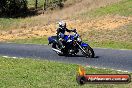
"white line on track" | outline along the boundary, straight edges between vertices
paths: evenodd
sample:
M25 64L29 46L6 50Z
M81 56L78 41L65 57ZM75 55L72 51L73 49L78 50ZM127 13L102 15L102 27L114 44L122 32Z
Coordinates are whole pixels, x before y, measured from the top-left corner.
M105 68L93 66L85 66L87 69L87 67L90 68L102 69L106 69L110 70L108 69L115 71L122 72L129 73L129 71L118 70L110 68Z
M3 56L1 57L8 58L18 59L22 59L24 58L15 57L7 56Z

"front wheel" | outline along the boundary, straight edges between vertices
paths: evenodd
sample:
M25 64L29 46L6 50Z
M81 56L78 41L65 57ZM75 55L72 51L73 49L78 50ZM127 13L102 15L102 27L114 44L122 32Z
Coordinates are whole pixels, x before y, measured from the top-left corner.
M83 51L84 49L85 53L82 53L87 57L94 58L95 54L93 50L90 46L86 47L83 47Z

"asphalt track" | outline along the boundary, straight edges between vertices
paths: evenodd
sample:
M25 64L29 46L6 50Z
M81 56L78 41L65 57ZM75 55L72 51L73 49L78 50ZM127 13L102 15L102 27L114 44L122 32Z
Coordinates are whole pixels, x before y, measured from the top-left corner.
M51 47L47 45L42 45L26 44L20 44L4 43L0 43L0 55L4 56L21 57L31 58L52 60L62 62L70 63L74 63L78 64L94 66L98 67L109 68L121 70L126 71L132 72L132 50L122 50L108 49L94 48L95 54L98 57L94 58L86 58L80 54L80 55L69 57L62 56L58 56L54 51L52 51Z

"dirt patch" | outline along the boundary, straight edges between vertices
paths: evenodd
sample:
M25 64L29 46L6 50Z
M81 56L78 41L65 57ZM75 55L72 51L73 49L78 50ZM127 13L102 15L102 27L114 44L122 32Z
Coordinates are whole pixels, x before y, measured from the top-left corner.
M118 16L105 16L107 17L103 17L95 20L85 21L76 20L78 21L72 21L68 22L70 28L71 27L75 27L79 30L83 32L84 32L90 29L101 30L113 30L126 25L130 23L132 23L132 17L128 17Z
M114 30L118 28L122 27L131 23L132 23L132 17L126 17L120 16L116 15L118 16L108 16L101 18L99 18L95 20L84 21L78 20L70 20L72 21L66 20L68 27L68 28L72 29L70 28L76 28L79 33L88 33L86 32L93 30L91 29L98 30L102 30L100 31L107 30ZM56 31L57 25L55 24L49 24L51 25L41 26L37 26L26 29L24 28L18 30L18 29L7 31L1 31L0 36L0 41L5 41L17 39L26 39L34 37L38 38L41 37L53 35L56 35Z

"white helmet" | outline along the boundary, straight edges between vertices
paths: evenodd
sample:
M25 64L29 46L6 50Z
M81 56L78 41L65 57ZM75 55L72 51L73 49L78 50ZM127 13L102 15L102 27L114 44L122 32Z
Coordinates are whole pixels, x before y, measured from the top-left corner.
M59 23L59 27L64 28L66 28L66 23L64 21L60 21Z

